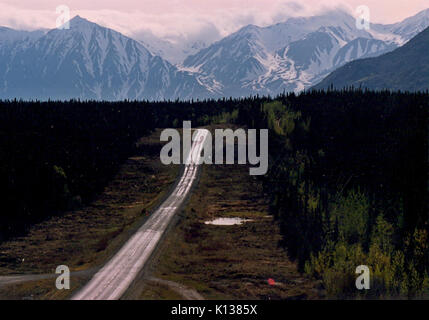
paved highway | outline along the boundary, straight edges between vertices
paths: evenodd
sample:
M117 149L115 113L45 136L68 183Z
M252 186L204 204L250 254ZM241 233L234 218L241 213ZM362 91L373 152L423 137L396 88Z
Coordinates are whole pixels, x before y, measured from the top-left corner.
M196 130L195 138L188 156L189 161L176 187L170 195L162 204L138 230L124 245L93 277L89 282L72 297L72 300L115 300L120 298L132 283L140 271L144 266L153 252L172 219L185 199L196 179L198 168L198 162L201 156L202 147L207 136L208 131L204 130Z

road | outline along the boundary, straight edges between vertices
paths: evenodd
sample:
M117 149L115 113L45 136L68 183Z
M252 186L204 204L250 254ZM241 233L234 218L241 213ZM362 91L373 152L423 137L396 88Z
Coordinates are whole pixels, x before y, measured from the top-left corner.
M194 135L194 140L188 158L189 160L185 166L184 172L172 193L150 217L124 245L93 277L89 282L72 297L72 300L118 300L133 282L150 257L167 228L173 217L177 212L189 193L192 186L196 179L199 166L198 162L201 156L202 147L207 136L208 131L203 129L198 129Z

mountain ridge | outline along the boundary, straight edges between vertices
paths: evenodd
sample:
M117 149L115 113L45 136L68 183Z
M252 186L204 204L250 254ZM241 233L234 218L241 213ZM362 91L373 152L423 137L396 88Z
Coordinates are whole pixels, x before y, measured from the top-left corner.
M284 91L293 91L298 92L311 87L320 81L332 71L352 60L380 55L393 50L407 41L399 34L394 34L390 30L397 30L399 25L410 20L382 28L378 25L377 30L358 30L355 25L355 19L344 11L333 11L323 15L303 18L291 18L282 23L266 27L260 27L253 25L246 26L193 55L187 57L183 64L184 68L194 71L197 78L209 88L214 82L224 95L239 97L253 94L268 95L275 95ZM417 20L429 26L429 11L423 11L419 15ZM413 31L418 31L419 27L414 27ZM415 19L410 19L416 24Z
M370 30L357 30L354 17L343 11L331 11L318 16L290 18L283 22L265 27L247 25L236 32L209 45L202 43L194 46L195 54L188 55L182 64L173 64L156 53L156 47L146 47L142 41L135 40L118 32L77 16L70 20L70 30L57 29L29 32L0 27L0 98L47 99L66 99L70 98L111 100L134 99L162 100L167 99L196 99L230 97L241 97L253 95L275 95L287 91L299 92L314 86L335 70L354 60L379 56L396 49L408 41L408 37L429 24L429 9L398 23L389 25L372 24Z
M392 90L415 91L424 91L429 89L429 58L426 57L429 50L429 28L426 29L417 35L404 45L393 51L377 57L357 60L353 61L338 69L325 78L322 82L313 87L313 89L326 89L332 87L339 89L346 87L358 87L379 90L387 89Z
M208 96L209 92L192 76L185 72L179 70L168 62L157 56L153 56L142 44L114 30L102 27L78 16L70 20L70 29L52 29L31 43L21 43L14 44L12 50L2 50L0 56L3 67L0 67L0 81L3 85L0 89L0 97L12 98L63 99L71 98L117 100L126 99L188 99L194 96Z

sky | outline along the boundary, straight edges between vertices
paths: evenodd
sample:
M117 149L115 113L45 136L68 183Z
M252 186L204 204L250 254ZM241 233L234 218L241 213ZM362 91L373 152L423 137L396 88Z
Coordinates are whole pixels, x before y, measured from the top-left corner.
M29 30L41 28L55 28L58 15L56 11L57 6L64 5L70 8L70 17L78 15L96 23L116 30L137 39L144 35L153 35L173 42L202 40L213 41L225 36L248 24L254 24L260 26L265 26L284 21L289 17L296 16L310 16L330 9L341 8L355 14L357 6L366 5L370 10L371 22L378 23L391 23L398 22L429 7L429 0L302 0L295 2L288 0L119 0L7 0L0 0L0 25L20 29Z

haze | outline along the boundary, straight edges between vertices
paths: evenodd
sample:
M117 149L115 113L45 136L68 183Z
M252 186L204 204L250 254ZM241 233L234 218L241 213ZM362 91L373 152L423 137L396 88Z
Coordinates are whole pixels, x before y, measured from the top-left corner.
M306 16L316 14L322 11L337 8L341 8L354 14L355 8L361 5L366 5L370 8L372 22L387 23L398 22L429 7L429 0L393 0L388 1L370 0L363 2L359 0L327 0L322 2L318 0L305 0L298 2L279 0L143 0L124 0L120 1L106 0L89 1L85 0L77 0L62 2L51 0L22 0L18 2L14 0L2 0L0 4L0 25L20 29L54 28L57 15L55 10L58 5L67 5L71 11L71 17L78 14L85 18L123 33L136 38L148 33L173 42L202 40L207 41L214 41L231 33L248 24L263 26L283 21L292 16Z

